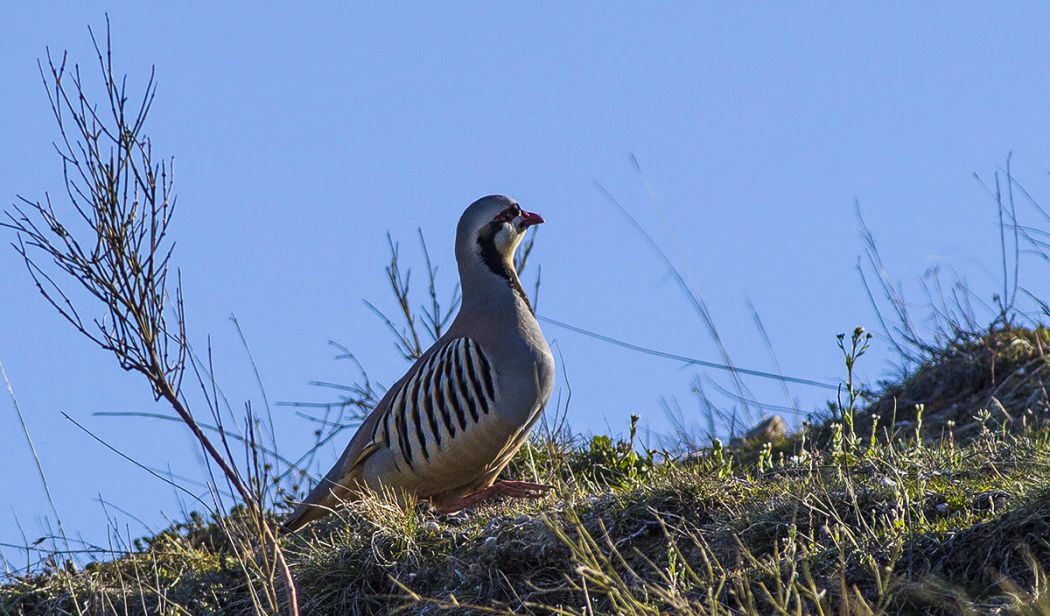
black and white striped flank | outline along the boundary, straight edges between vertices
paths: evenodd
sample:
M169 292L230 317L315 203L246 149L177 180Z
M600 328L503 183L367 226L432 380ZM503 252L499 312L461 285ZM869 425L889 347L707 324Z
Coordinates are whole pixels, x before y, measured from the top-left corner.
M492 411L495 403L494 377L491 365L479 345L468 338L455 338L431 355L395 395L381 422L377 422L372 434L372 441L380 442L388 448L399 450L410 467L429 460L432 455L448 446L455 438Z

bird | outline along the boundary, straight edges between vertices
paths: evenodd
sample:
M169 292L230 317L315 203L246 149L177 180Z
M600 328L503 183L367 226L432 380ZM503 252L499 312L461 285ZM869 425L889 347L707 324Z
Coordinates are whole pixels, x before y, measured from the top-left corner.
M539 214L523 210L515 200L502 195L487 195L470 204L461 216L456 229L455 252L461 287L461 304L453 323L386 393L359 427L335 465L281 525L286 532L294 532L332 512L341 503L369 492L390 491L399 496L428 501L440 513L454 513L496 496L539 498L551 488L545 484L497 479L541 415L553 388L555 372L554 359L514 267L514 254L529 227L546 222Z

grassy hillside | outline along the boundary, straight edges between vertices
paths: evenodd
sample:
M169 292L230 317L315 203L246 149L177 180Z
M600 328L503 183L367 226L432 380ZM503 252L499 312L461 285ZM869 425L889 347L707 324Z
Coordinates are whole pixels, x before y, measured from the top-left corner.
M353 504L298 536L281 537L297 580L300 608L303 614L413 613L706 614L751 613L1050 613L1046 572L1050 567L1050 437L1047 424L1047 330L999 329L977 339L941 350L900 383L891 384L864 406L833 405L828 417L774 442L744 441L677 455L638 451L630 439L533 440L516 458L509 475L554 483L556 491L539 501L504 501L453 516L436 515L423 504L405 511L379 498ZM135 549L78 570L56 558L38 574L9 576L0 590L0 614L247 614L256 612L267 574L252 566L237 533L247 532L236 514L224 519L195 518L136 544Z

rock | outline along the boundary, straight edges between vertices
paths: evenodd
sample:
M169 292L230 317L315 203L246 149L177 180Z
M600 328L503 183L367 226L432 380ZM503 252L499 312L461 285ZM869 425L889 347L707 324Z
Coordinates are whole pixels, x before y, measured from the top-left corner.
M978 510L1001 510L1007 503L1011 496L1011 494L1002 490L988 490L973 496L971 500L971 508Z
M485 534L493 534L497 532L503 524L505 520L505 518L501 516L494 517L483 527L482 532Z
M737 445L746 442L753 444L760 444L768 442L774 442L786 438L788 433L787 424L781 416L777 415L773 415L757 424L747 432L745 434L742 439L734 439L730 444Z

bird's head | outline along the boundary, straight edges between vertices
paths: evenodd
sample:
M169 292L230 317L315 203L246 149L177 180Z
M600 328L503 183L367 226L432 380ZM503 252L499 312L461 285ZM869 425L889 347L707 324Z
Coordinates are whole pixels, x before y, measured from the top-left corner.
M529 227L545 222L543 218L538 214L523 210L513 199L499 195L482 197L469 206L464 212L460 219L457 230L456 248L457 258L462 266L465 261L482 261L498 274L496 270L512 263L514 253Z

